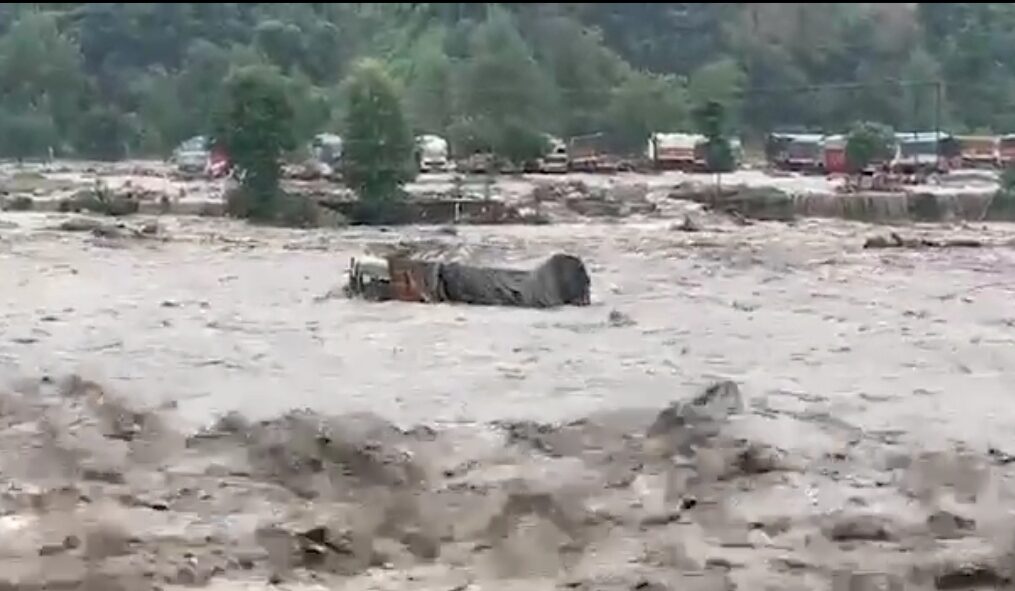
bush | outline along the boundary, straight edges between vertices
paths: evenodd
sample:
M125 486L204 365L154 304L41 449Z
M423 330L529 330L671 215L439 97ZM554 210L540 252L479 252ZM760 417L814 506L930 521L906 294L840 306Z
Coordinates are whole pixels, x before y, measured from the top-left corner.
M350 223L357 225L398 225L410 223L412 219L410 206L403 199L390 199L386 200L358 200L350 213Z
M892 128L876 122L862 122L855 124L848 135L846 149L846 158L849 169L854 172L859 172L873 164L887 161L891 158L895 148L895 137Z
M348 223L341 214L322 207L309 198L301 195L296 195L280 192L274 203L274 212L271 217L266 218L262 217L251 218L250 214L252 201L249 190L242 187L238 187L226 192L226 214L231 217L247 219L269 225L295 228L340 227Z

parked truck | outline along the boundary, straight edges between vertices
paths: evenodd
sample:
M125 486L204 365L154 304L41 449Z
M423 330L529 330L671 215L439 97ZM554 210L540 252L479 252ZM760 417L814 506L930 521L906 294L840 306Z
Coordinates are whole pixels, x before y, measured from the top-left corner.
M573 171L580 172L604 172L617 171L619 161L611 156L606 146L606 137L602 132L571 137L568 141L567 148L568 168Z
M778 132L769 134L766 144L766 155L770 164L776 169L808 173L823 173L825 168L824 140L825 135L816 133L795 133Z
M946 172L955 166L955 162L961 151L954 137L944 132L931 131L929 132L904 132L896 133L897 151L891 163L891 171L907 175L922 175L933 172Z
M985 135L981 136L969 135L963 135L956 138L960 148L960 158L962 167L977 168L996 168L1000 166L1000 138L996 136Z
M538 171L542 173L566 173L569 168L569 157L567 145L562 139L552 136L546 135L547 152L540 159L538 165Z
M449 154L449 146L447 140L439 136L431 134L425 134L416 137L416 155L420 173L446 172L451 169Z
M657 132L652 134L648 140L646 155L655 168L661 170L674 170L693 171L699 168L698 160L699 154L698 147L705 139L704 135L685 133L667 133Z

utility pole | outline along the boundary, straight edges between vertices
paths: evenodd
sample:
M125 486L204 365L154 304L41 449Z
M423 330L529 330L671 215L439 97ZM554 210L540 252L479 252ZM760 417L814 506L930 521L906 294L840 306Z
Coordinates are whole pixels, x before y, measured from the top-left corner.
M942 145L941 130L943 83L939 80L935 82L935 127L936 147L937 165L940 167L942 163Z

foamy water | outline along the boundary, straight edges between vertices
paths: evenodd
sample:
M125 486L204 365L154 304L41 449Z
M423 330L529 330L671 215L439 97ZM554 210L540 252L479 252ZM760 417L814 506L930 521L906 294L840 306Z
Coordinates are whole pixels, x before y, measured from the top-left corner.
M169 242L127 242L115 248L93 244L84 236L30 230L39 216L11 215L18 228L1 232L0 361L7 374L80 370L152 402L178 400L186 416L201 422L234 408L262 418L299 406L330 413L367 409L400 421L485 421L508 416L556 420L607 408L661 405L715 376L737 379L751 396L790 391L821 399L820 408L868 428L906 430L918 437L1011 441L1008 427L1015 415L1004 402L1015 374L1015 309L1011 308L1015 252L1007 248L921 252L864 251L859 248L871 228L832 222L806 222L793 227L766 224L694 234L674 233L661 224L507 228L463 228L456 238L416 229L400 233L357 230L306 233L251 229L234 223L188 220L168 221ZM440 239L479 262L528 266L560 249L586 258L593 278L594 306L548 311L363 302L321 297L341 284L346 262L372 242L417 237ZM606 316L615 307L638 323L630 327L610 327ZM994 228L987 232L1002 242L1010 230Z

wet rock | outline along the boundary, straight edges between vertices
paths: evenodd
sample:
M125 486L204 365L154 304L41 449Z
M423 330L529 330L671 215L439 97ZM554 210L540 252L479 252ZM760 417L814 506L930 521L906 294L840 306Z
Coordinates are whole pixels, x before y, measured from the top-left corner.
M730 380L724 380L712 384L690 402L694 408L706 409L713 414L718 413L724 418L734 414L738 414L744 411L745 407L743 397L737 384Z
M254 473L272 478L302 496L313 497L330 492L342 492L352 486L418 487L425 479L425 473L402 447L408 438L391 424L373 415L348 415L327 419L308 411L293 412L277 420L263 422L238 435L243 438Z
M902 247L903 241L901 237L896 233L893 232L887 235L883 235L868 237L865 241L863 247L865 249L871 249L894 248Z
M703 229L702 225L693 217L689 214L685 214L681 223L673 227L673 229L683 232L694 233L702 231Z
M299 546L301 563L305 567L318 569L333 573L349 575L361 572L376 562L372 543L369 537L362 533L356 532L351 529L326 526L319 526L298 534L296 538Z
M528 515L534 515L550 522L573 540L577 541L581 539L580 525L584 520L575 516L556 498L551 493L541 492L515 491L509 494L499 512L493 516L486 528L486 536L490 539L495 541L506 537L521 517Z
M782 556L784 557L775 558L769 561L769 564L772 569L779 572L798 572L814 568L813 565L799 558L791 556Z
M988 455L997 465L1005 465L1015 463L1015 455L1006 452L997 448L992 447L988 449Z
M94 188L84 189L79 191L69 198L62 201L59 205L59 210L63 212L75 212L84 211L111 216L122 216L137 213L140 206L140 198L145 195L136 194L132 188L126 187L121 191L113 191L98 183Z
M742 476L748 476L762 474L787 469L781 453L769 446L745 441L739 441L733 455L723 476L727 479Z
M678 541L673 541L666 539L665 541L647 544L641 560L645 564L656 567L671 568L686 571L701 571L701 565L688 555L687 551L683 544Z
M722 426L730 416L743 412L745 404L737 383L727 380L711 384L701 393L688 402L675 402L659 413L647 432L647 437L654 441L653 446L663 451L679 450L683 453L689 453L692 447L699 445L718 434Z
M34 207L35 203L33 198L25 195L16 196L3 201L1 209L4 211L31 211Z
M48 544L41 546L38 552L40 556L50 556L76 549L81 545L80 539L74 535L67 535L60 544Z
M898 538L895 528L886 516L873 514L860 514L856 515L841 515L834 517L831 523L826 526L825 533L828 538L836 542L851 541L894 541Z
M613 327L627 327L636 325L636 322L628 315L615 309L610 311L608 318L608 323Z
M932 513L927 520L927 525L932 534L937 538L942 539L953 539L963 537L972 533L976 529L976 524L975 520L965 518L947 511L942 510Z
M439 539L435 536L427 534L418 530L411 530L403 534L401 541L413 556L425 561L431 561L436 559L440 556L441 545Z
M885 236L877 236L869 237L865 242L862 248L867 249L903 248L912 249L943 248L979 248L985 246L982 241L969 238L962 238L939 240L924 238L913 238L903 237L893 232Z
M935 589L946 590L995 589L1004 588L1012 582L1011 576L1007 573L1001 571L996 565L985 562L959 562L940 565L934 577Z
M126 554L130 551L131 538L128 532L117 524L100 522L90 525L84 535L83 545L85 556L93 561Z
M206 586L212 578L224 571L223 567L206 558L199 558L192 556L184 557L183 564L178 566L175 573L170 577L168 582L172 584L194 587Z
M97 467L84 467L81 471L81 478L86 481L99 482L109 484L123 484L125 480L123 473L117 470L111 468Z
M903 580L899 576L881 572L857 572L841 570L833 573L832 580L832 591L903 591L904 587Z
M116 225L89 218L73 218L65 221L56 226L57 230L68 232L95 232L108 235L120 232L120 227Z
M268 559L273 571L281 577L297 568L301 568L350 576L360 573L375 563L375 552L369 537L339 526L319 525L303 531L296 524L259 528L254 536L268 554Z

